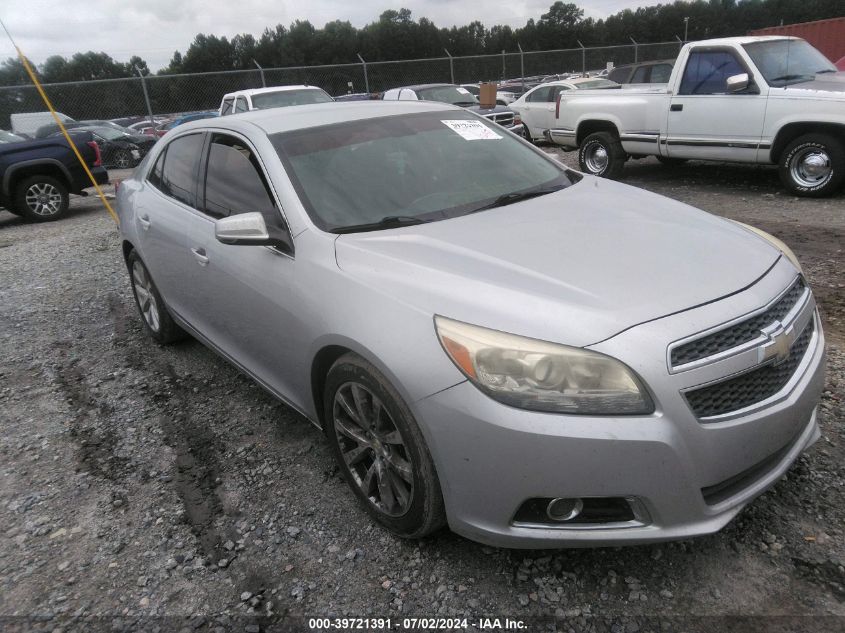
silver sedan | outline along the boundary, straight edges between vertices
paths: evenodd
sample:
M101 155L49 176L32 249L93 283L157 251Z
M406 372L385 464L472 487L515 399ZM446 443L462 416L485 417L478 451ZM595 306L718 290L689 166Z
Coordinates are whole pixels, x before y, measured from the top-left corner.
M254 112L184 124L163 137L117 194L124 254L140 313L149 334L162 344L190 335L205 343L323 430L349 486L375 520L403 537L422 537L447 524L453 531L480 542L509 547L550 547L632 543L688 537L717 531L784 474L800 453L820 436L815 413L823 382L823 335L811 291L791 250L771 236L639 189L573 172L506 130L458 107L425 102L351 102Z

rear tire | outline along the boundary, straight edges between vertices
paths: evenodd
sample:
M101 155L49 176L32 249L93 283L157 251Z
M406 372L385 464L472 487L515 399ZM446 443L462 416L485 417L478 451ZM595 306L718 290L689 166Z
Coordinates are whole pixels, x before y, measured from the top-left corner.
M532 144L536 144L536 142L532 136L530 131L527 125L523 122L523 138L527 141Z
M617 136L609 132L601 131L588 135L581 143L578 152L579 164L582 172L592 175L612 179L617 179L621 176L624 164L627 160L627 156Z
M69 206L69 194L66 185L52 176L36 175L25 179L16 186L14 204L16 213L33 222L44 222L57 220L65 214Z
M397 391L377 368L356 354L349 353L337 360L329 371L324 392L324 426L331 449L345 479L366 510L374 519L396 535L405 538L421 538L438 530L445 524L445 510L436 470L422 434L409 409Z
M127 257L126 261L129 271L132 290L144 326L148 334L161 344L166 345L179 341L187 337L186 332L173 321L145 265L133 249Z
M779 176L784 186L795 195L805 197L823 197L831 195L839 189L845 180L845 149L842 142L835 138L824 134L806 134L796 139L785 148L779 160Z

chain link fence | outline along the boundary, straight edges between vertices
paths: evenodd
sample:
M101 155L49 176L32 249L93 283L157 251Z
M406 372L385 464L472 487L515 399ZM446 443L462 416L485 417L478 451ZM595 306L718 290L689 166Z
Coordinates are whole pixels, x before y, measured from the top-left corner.
M336 65L310 66L167 75L49 84L42 86L58 112L77 120L96 120L138 116L170 116L190 112L217 109L224 94L238 90L288 84L306 84L318 86L335 96L360 92L378 93L394 87L425 83L471 83L602 70L611 62L616 66L635 62L676 58L681 41L657 43L495 54L396 61L348 63ZM0 86L0 129L12 129L11 115L16 113L43 112L46 108L33 85Z

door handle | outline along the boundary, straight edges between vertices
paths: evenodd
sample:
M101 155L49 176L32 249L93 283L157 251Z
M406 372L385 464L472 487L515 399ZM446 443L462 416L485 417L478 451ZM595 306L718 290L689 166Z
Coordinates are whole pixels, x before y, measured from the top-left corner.
M683 104L671 104L670 107L670 111L676 112L677 111L682 111L683 109Z
M138 220L144 230L148 230L149 229L151 225L151 221L149 220L149 216L145 214L145 215L140 216L139 215Z
M194 256L198 263L202 266L206 266L210 260L206 255L205 249L201 248L192 248L191 250Z

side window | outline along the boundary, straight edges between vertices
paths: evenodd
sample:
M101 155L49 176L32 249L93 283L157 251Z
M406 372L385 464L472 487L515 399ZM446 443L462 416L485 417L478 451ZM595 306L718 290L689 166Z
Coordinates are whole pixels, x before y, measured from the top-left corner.
M232 113L233 105L233 99L229 98L230 99L224 99L221 111L221 116L228 115Z
M631 83L637 84L638 83L647 83L648 79L647 79L649 67L645 66L640 66L642 67L637 68L632 76Z
M248 147L238 138L220 134L214 134L210 145L205 183L205 197L204 212L213 217L218 218L248 212L260 212L266 215L276 213L276 207L256 157Z
M165 151L158 160L151 176L160 168L158 185L150 179L156 186L163 193L189 206L196 207L195 190L197 166L203 143L203 134L191 134L186 136L180 137L169 143Z
M546 102L550 100L549 97L550 97L551 87L540 87L535 90L527 97L526 101L534 103L535 102Z
M161 190L161 182L163 167L167 150L165 148L159 155L154 166L149 173L147 179L150 183L160 190Z
M682 79L679 94L684 95L697 95L720 94L726 93L726 80L730 76L746 72L731 52L727 51L692 51L690 55Z
M669 64L660 64L652 67L650 79L650 83L668 83L672 72L672 66Z
M234 108L235 113L239 113L249 111L247 106L245 97L237 97Z

